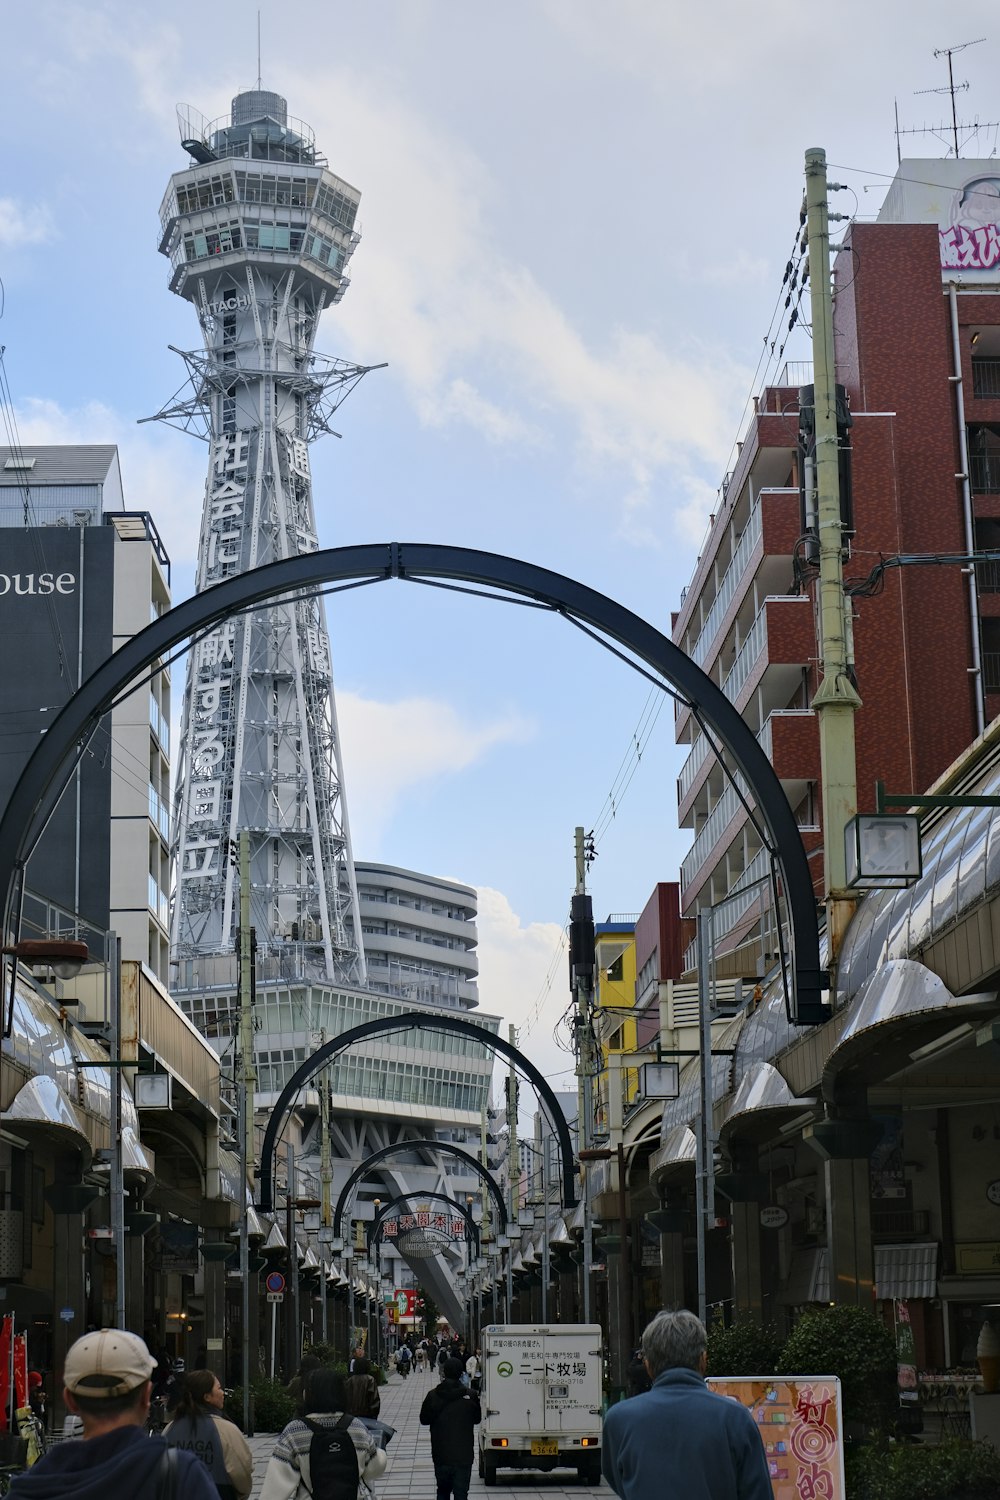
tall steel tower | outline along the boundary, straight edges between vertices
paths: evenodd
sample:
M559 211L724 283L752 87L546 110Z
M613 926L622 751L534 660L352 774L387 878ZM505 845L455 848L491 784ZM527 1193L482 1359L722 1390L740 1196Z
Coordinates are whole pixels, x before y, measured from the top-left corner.
M172 261L171 289L197 309L205 351L184 354L189 381L157 418L206 438L210 452L195 586L201 591L242 570L318 549L308 448L367 369L313 353L321 311L344 295L360 194L329 171L309 127L288 117L285 99L259 88L235 97L230 119L208 123L184 106L178 111L182 140L193 164L172 176L161 209L161 251ZM252 914L260 953L289 957L298 973L364 985L366 976L333 690L329 640L321 600L295 596L217 627L194 644L188 658L172 849L175 879L170 946L180 988L206 982L206 971L224 980L225 963L208 963L212 956L233 955L239 921L238 879L233 855L237 833L250 831Z

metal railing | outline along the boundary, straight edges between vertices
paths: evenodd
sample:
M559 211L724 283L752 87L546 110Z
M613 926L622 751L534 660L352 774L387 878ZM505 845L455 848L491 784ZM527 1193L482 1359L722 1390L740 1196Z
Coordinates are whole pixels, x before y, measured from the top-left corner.
M992 358L972 358L973 394L976 398L1000 397L1000 359Z
M681 801L685 798L709 752L709 743L704 733L699 733L692 745L690 752L681 769L678 779L678 800Z
M984 652L982 659L983 677L985 691L994 693L1000 692L1000 652Z
M745 914L761 897L760 881L769 873L769 855L767 849L761 849L753 858L740 876L725 906L717 909L713 921L713 932L717 942L734 929ZM683 963L685 972L698 967L698 946L696 938L685 951ZM744 885L749 888L741 890Z
M969 460L970 480L973 491L982 494L1000 494L1000 453L970 454Z
M689 885L693 876L703 864L712 848L717 844L725 829L741 810L742 805L734 786L730 783L720 797L681 865L680 876L682 891ZM738 777L745 796L747 792L742 777Z
M149 816L151 820L158 829L165 842L169 843L170 831L170 816L168 807L165 801L159 796L154 787L150 784L148 789L149 803Z
M762 535L762 518L759 498L754 505L748 521L691 653L691 657L698 666L703 665L725 613L734 596L746 570L751 556Z
M767 643L766 604L761 609L741 647L729 672L722 683L722 692L734 703L751 674Z
M978 589L982 593L1000 593L1000 561L987 561L976 564L976 576Z

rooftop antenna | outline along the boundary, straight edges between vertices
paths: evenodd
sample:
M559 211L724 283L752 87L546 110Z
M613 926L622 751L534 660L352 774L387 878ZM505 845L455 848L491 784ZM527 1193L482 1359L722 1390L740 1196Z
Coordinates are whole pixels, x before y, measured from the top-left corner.
M934 58L947 57L949 83L947 89L941 88L915 91L922 94L933 93L940 94L949 93L951 101L953 147L956 160L959 156L958 127L956 109L956 93L969 90L968 80L956 85L954 81L952 60L953 54L975 45L985 42L986 38L979 38L969 42L944 49L936 49L933 53Z
M960 152L959 129L975 135L982 130L995 130L998 122L982 122L976 118L972 123L958 122L956 108L956 93L967 91L970 86L967 80L957 84L954 80L952 58L954 54L972 46L981 44L987 38L980 38L950 48L936 49L933 54L934 58L947 57L949 82L947 87L915 91L915 94L949 94L951 101L951 123L900 129L897 106L896 122L897 159L901 161L900 137L905 134L928 134L943 139L945 131L951 136L952 145L948 154L953 150L957 160Z
M257 87L257 91L260 92L262 87L261 68L261 13L258 8L257 15L257 58L258 64ZM950 54L949 56L949 67L950 65Z

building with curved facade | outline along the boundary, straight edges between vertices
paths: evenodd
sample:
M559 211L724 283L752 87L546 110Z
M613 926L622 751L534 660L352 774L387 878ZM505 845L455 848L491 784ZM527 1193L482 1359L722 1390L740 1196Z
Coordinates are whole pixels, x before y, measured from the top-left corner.
M478 1005L476 942L477 895L473 887L391 865L356 861L356 872L360 915L370 990L429 1005L468 1010Z

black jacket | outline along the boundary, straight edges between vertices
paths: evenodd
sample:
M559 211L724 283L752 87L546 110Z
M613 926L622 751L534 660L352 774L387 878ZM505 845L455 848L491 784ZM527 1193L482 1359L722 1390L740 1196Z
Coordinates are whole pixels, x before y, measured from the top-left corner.
M434 1463L462 1467L471 1466L474 1452L474 1428L481 1420L481 1410L479 1398L459 1381L444 1379L427 1394L421 1406L419 1417L420 1423L430 1427L432 1459Z

